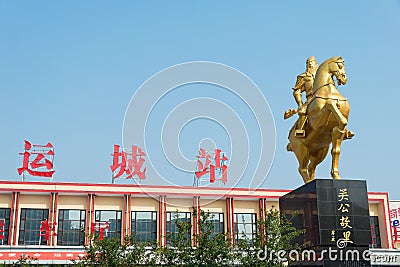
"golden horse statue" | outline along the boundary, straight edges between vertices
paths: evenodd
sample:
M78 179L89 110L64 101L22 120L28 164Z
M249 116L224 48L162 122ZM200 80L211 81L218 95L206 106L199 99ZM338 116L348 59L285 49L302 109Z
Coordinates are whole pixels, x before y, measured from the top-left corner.
M298 170L305 183L312 181L315 177L316 166L323 161L326 156L331 143L332 145L331 153L332 157L331 175L333 179L340 179L338 168L339 157L340 153L340 147L343 140L352 138L354 134L346 129L350 110L350 106L348 101L338 90L334 78L335 77L338 85L346 85L347 79L343 58L339 57L332 57L321 64L316 72L312 90L312 98L307 107L307 121L304 127L306 134L304 138L295 137L295 125L291 129L288 138L290 142L287 146L287 150L294 152L299 163Z

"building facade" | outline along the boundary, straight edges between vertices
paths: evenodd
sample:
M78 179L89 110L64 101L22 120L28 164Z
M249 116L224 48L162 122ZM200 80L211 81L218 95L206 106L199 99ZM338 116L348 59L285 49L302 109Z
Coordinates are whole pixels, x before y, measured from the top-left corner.
M157 242L164 246L168 244L168 234L176 231L175 218L186 221L192 225L190 236L196 235L198 230L193 212L194 207L211 213L215 231L228 234L237 243L244 233L250 239L257 230L256 221L262 218L262 211L273 207L279 208L279 198L290 191L282 190L230 188L189 187L104 184L26 182L0 181L0 262L14 261L24 254L38 259L40 263L66 263L83 255L84 247L89 241L87 235L95 232L104 238L118 237L123 241L124 236L129 235L137 242ZM371 248L393 249L393 243L390 220L388 194L380 192L368 192L372 242Z

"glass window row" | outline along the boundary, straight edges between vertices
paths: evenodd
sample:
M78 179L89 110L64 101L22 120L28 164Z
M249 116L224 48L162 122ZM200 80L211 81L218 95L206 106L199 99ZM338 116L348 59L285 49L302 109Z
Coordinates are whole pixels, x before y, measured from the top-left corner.
M19 217L20 219L18 245L46 245L49 238L57 233L57 245L66 246L77 246L84 245L85 241L86 221L86 210L82 210L62 209L58 210L58 224L48 221L49 209L32 209L22 208ZM157 239L157 212L153 211L131 211L131 236L134 242L156 243ZM107 238L121 238L122 211L108 210L95 210L95 221L92 225L92 232ZM257 229L256 213L234 213L234 238L237 243L243 240L250 241L254 239ZM177 222L191 224L191 212L166 212L166 234L167 244L171 244L171 240L178 231L178 227ZM0 208L0 245L8 245L10 222L10 208ZM212 223L214 227L214 234L221 233L225 233L224 222L224 213L210 213L208 221ZM373 247L381 247L380 238L378 217L371 215L371 233L373 241ZM192 233L189 226L186 237L190 242Z
M49 209L34 209L22 208L20 212L20 220L18 245L46 245L48 239L52 236L57 235L57 245L66 246L75 246L84 245L85 241L86 221L86 210L82 210L62 209L58 210L58 223L48 222L49 213ZM157 212L153 211L131 211L131 235L134 242L157 242ZM91 226L92 232L107 238L121 238L122 216L122 211L108 210L95 210L95 221ZM235 213L235 222L234 229L236 242L240 240L244 237L253 238L256 230L256 214L245 213L241 214ZM166 212L166 221L167 243L170 243L170 239L178 231L177 222L184 222L191 224L191 212ZM10 223L10 208L0 208L0 244L4 245L8 244L8 231ZM215 234L225 232L224 223L224 213L211 213L208 219L213 225ZM192 233L190 227L187 234L187 239L190 241Z

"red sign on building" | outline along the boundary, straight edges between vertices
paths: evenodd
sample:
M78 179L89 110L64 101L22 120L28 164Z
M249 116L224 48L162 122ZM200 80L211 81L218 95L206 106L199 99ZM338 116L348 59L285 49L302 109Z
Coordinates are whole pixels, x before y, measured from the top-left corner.
M0 238L2 241L2 245L5 237L4 233L5 235L5 219L0 219Z
M57 236L57 234L55 232L55 228L57 224L56 222L49 222L46 218L46 220L40 222L40 232L39 236L44 236L45 240L48 241L51 235L52 236Z
M97 239L102 240L104 237L104 232L108 230L109 228L109 222L92 222L91 229L91 233L95 233L93 232L98 231L99 233L99 238Z
M134 178L135 174L139 179L144 180L146 177L146 166L141 170L145 161L143 157L147 155L142 151L142 149L136 146L132 146L131 154L120 148L120 146L115 144L114 147L114 153L112 154L113 158L113 165L110 166L114 179L118 178L124 175L126 179Z
M396 208L398 207L390 209L390 217L392 229L393 239L394 242L400 242L400 208ZM390 204L393 206L395 206L394 202Z
M209 176L209 182L212 183L219 180L225 184L227 181L227 171L228 167L225 163L228 159L223 153L221 157L221 149L215 149L214 153L210 153L201 148L200 149L199 154L197 162L197 170L195 173L196 178L200 179L202 177L208 174Z
M23 163L22 167L17 169L19 175L23 174L26 172L32 176L47 177L51 178L55 171L53 168L54 152L54 147L50 142L46 145L33 145L28 141L25 140L25 151L19 155L23 155Z

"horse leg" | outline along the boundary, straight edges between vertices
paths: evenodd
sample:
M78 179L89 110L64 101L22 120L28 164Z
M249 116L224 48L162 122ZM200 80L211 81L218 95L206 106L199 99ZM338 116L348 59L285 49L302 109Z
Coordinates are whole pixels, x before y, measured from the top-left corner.
M294 146L292 146L292 149L295 154L297 158L299 163L299 167L298 170L303 179L304 183L309 183L307 182L311 181L309 176L307 168L309 161L309 154L308 149L305 145L300 142L299 142Z
M333 179L340 179L338 168L339 159L340 151L340 147L343 140L345 134L345 130L340 130L340 128L336 126L333 130L332 135L332 148L331 152L332 158L332 164L331 175Z
M329 145L328 147L321 149L313 153L310 153L310 162L308 166L308 173L311 181L315 179L315 174L316 166L323 161L326 156L329 149Z
M347 120L342 114L339 110L335 103L334 104L331 100L329 104L329 109L337 120L338 122L338 126L334 127L332 131L332 148L331 152L332 158L332 162L331 175L333 179L340 179L338 168L339 157L340 153L340 147L344 137L346 131Z

